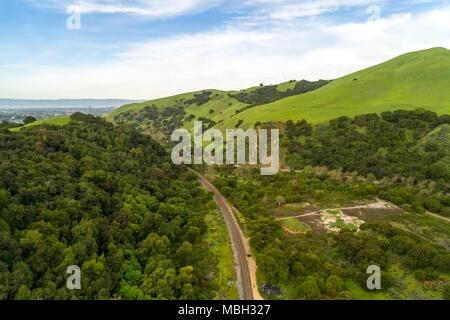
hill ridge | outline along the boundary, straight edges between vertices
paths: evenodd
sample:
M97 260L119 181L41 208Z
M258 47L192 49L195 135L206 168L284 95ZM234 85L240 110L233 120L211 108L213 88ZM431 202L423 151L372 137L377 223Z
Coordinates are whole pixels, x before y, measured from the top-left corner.
M425 108L440 114L450 112L450 54L450 50L443 48L433 48L407 53L371 67L355 72L335 80L321 88L303 95L290 97L246 111L239 115L245 126L251 126L249 119L256 119L260 121L275 121L298 120L304 118L313 123L323 122L343 115L352 116L364 113L377 113L394 109L408 109ZM232 125L231 119L225 121L224 126Z
M209 125L220 128L251 127L258 122L281 121L305 119L312 123L321 123L343 115L350 116L367 113L376 113L399 109L409 110L423 108L441 114L450 112L450 50L440 47L409 52L368 68L348 74L312 91L280 99L274 102L253 106L236 99L239 93L253 92L262 86L236 91L227 91L212 89L183 93L135 104L126 104L106 117L111 121L120 114L120 121L135 121L144 131L148 126L146 117L138 114L146 107L153 105L157 108L179 107L184 109L187 117L183 122L184 126L190 126L193 119L208 119ZM279 91L291 89L300 81L289 81L275 86ZM204 102L201 96L211 91L209 98Z

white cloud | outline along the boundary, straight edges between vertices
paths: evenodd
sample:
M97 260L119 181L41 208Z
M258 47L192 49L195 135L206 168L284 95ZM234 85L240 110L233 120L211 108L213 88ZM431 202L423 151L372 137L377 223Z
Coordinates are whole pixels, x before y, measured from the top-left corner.
M180 35L133 45L118 55L114 61L98 65L86 65L82 68L52 67L17 69L13 72L0 72L0 96L37 98L41 97L52 98L105 98L109 97L146 99L188 91L208 88L229 89L240 89L260 83L276 83L295 78L317 79L322 78L335 78L389 59L406 52L438 46L450 48L450 8L417 14L405 14L386 17L374 22L334 24L280 23L270 28L246 28L239 25L204 33Z
M329 12L332 12L340 9L344 7L355 7L372 5L383 2L383 0L306 0L302 1L292 0L247 0L247 4L253 4L261 6L260 14L265 14L270 18L276 20L289 20L306 17L319 16Z
M219 0L26 0L36 6L47 8L52 8L65 11L68 8L75 8L84 14L93 13L118 14L116 13L144 16L150 18L164 18L182 15L187 13L203 11L215 6L221 1Z
M81 13L97 13L112 14L117 13L144 16L152 18L163 18L181 15L193 12L200 12L222 4L236 7L245 8L254 7L256 15L264 15L272 19L288 20L301 17L317 16L331 11L335 11L343 7L351 7L368 5L389 0L306 0L302 1L296 0L230 0L226 1L222 0L24 0L36 6L47 8L51 8L65 10L69 7L77 7ZM415 0L418 1L434 1L432 0Z

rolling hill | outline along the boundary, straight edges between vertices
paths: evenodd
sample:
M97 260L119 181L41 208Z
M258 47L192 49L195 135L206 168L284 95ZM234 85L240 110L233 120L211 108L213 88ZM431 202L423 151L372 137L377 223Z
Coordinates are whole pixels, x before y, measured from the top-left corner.
M300 95L294 96L248 110L231 119L224 122L223 127L232 127L238 120L242 120L244 126L251 126L257 121L278 121L306 119L313 123L320 123L343 115L352 116L365 113L377 113L397 109L406 109L425 108L440 114L450 112L450 51L444 48L434 48L426 50L408 53L376 66L342 77L315 91Z
M239 91L204 90L138 103L125 105L106 117L110 120L136 122L144 130L150 125L145 123L145 117L139 117L139 112L150 106L160 109L172 107L182 108L187 116L182 123L186 127L190 127L193 120L205 118L212 120L211 124L221 129L232 128L239 124L243 127L251 127L257 122L296 120L305 119L312 123L321 123L343 115L352 116L367 113L378 113L391 110L424 108L441 114L450 112L450 50L443 48L434 48L426 50L408 53L378 65L359 71L308 90L304 93L292 95L293 91L285 97L281 93L295 88L302 81L291 81L274 86L254 87ZM277 96L269 103L252 104L238 95L250 94L260 90L264 94ZM209 99L201 100L205 93L209 93ZM167 121L172 120L168 116Z
M126 104L107 115L107 119L111 120L120 115L127 112L138 112L148 106L154 106L158 108L164 108L176 106L180 106L185 108L187 113L202 117L208 116L212 119L218 122L234 115L236 110L248 106L247 103L240 101L236 97L239 93L244 94L250 94L262 89L261 85L237 91L224 91L211 89L199 91L180 94L173 96L167 97L136 103ZM298 81L293 80L272 86L263 86L263 88L274 87L275 90L281 93L285 93L295 89L296 84L302 81ZM194 98L205 93L211 93L209 99L199 102ZM210 110L214 110L214 114L211 114Z
M182 127L192 128L192 122L196 120L202 120L207 128L218 126L227 119L232 119L246 110L290 96L315 90L330 82L323 79L315 82L292 80L282 84L266 86L262 85L238 91L203 90L144 102L125 105L106 116L107 120L115 122L126 122L135 124L139 129L156 137L162 133L164 137L171 133L174 129Z
M152 100L140 103L128 104L117 109L106 117L111 120L127 112L132 113L138 112L149 106L154 106L160 109L176 106L185 107L186 112L189 114L193 114L198 117L204 116L208 117L217 122L224 118L232 116L235 110L246 105L233 98L230 95L237 93L232 91L229 92L217 90L202 90L204 91L193 92ZM195 95L200 95L204 92L210 92L212 98L207 101L207 102L199 104L195 103ZM214 110L214 115L209 114L209 110Z

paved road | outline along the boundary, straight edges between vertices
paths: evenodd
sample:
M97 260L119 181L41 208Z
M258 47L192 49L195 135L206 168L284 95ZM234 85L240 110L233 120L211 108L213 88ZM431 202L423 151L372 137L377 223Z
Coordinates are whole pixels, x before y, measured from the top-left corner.
M189 170L199 176L199 180L206 190L214 194L214 199L224 217L230 236L234 253L238 278L238 289L241 300L250 300L261 299L257 290L256 277L256 273L254 261L251 256L249 246L235 217L231 208L221 194L207 179L199 174L195 170Z

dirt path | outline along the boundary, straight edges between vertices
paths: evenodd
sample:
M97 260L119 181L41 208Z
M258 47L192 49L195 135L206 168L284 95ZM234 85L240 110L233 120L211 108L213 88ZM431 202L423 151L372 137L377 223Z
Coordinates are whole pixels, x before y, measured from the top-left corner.
M249 244L242 231L235 217L231 208L228 204L226 200L216 188L204 177L192 169L188 169L199 176L199 180L206 190L213 193L215 202L224 216L228 231L229 232L233 249L236 265L238 288L241 300L263 300L259 293L257 286L256 275L257 266L255 260L251 254L251 250Z
M436 214L426 211L426 214L430 215L436 218L444 220L450 223L450 218L449 218Z

